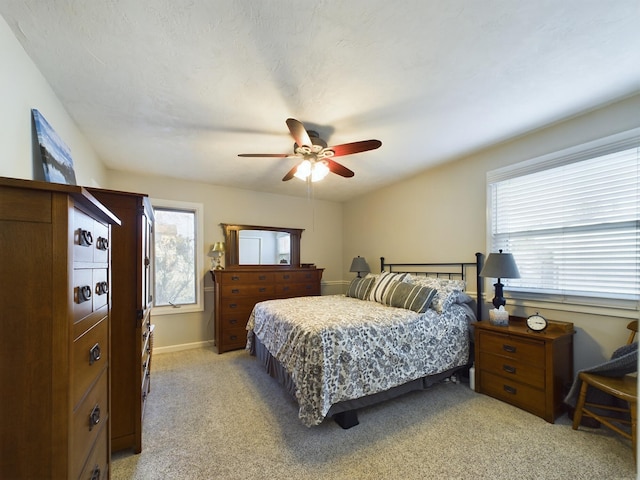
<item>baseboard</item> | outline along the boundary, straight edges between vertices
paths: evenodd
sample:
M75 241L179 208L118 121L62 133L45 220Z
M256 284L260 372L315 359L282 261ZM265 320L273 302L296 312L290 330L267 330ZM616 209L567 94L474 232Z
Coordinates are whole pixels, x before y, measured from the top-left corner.
M158 347L154 346L153 351L153 355L158 354L174 352L192 349L199 348L206 348L211 347L215 344L213 340L206 341L196 342L185 344L173 345L162 347Z

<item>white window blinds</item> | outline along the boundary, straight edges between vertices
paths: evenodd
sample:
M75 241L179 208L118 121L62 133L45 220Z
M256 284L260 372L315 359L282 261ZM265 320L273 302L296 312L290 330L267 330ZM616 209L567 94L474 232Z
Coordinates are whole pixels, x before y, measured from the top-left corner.
M639 298L640 286L640 137L633 135L624 140L568 154L526 162L515 167L488 173L488 190L490 251L504 250L513 254L522 278L504 280L510 290L549 294L635 300Z

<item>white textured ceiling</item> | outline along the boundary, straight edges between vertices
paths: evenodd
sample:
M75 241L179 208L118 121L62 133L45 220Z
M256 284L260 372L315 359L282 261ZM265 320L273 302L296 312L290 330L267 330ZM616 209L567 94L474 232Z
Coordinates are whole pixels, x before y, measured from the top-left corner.
M315 197L341 201L404 178L437 164L637 92L640 87L640 17L638 0L400 0L1 0L0 12L105 164L114 169L145 172L274 193L307 196L306 184L296 179L282 183L281 178L296 162L292 159L237 158L238 152L291 153L294 146L284 120L293 116L318 132L331 145L375 138L383 142L381 149L336 159L356 173L350 180L334 175L314 185Z

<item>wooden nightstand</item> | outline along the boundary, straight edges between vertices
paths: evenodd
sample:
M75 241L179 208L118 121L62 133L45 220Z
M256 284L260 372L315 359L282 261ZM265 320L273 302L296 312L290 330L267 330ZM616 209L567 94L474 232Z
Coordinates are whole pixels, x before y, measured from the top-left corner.
M551 423L564 411L563 396L565 386L573 381L573 323L549 321L549 325L543 333L528 331L524 318L510 317L508 326L493 326L487 321L475 323L475 356L476 390L480 392L514 405L541 417Z

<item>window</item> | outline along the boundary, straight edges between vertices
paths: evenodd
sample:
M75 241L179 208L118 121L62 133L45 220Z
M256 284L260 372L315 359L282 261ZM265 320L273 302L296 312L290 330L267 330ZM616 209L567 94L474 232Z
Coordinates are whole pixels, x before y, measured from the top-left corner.
M603 305L628 301L631 308L637 309L640 294L640 128L630 132L577 148L525 162L492 172L487 175L489 217L488 222L489 250L494 252L500 249L513 254L522 278L503 280L510 292L517 297L523 292L578 304L593 304L593 298L604 299Z
M153 200L155 219L155 240L154 257L155 261L154 296L154 314L171 314L202 310L202 279L200 273L203 269L202 244L202 224L201 205L175 201Z

